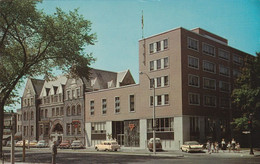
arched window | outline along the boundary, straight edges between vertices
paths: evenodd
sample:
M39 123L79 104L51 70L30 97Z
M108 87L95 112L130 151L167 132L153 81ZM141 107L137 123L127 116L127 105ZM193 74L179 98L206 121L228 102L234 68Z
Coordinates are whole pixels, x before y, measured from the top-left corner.
M76 110L74 104L72 107L72 115L76 115Z
M81 106L79 105L77 105L77 115L81 115Z
M67 109L67 115L71 115L70 106L68 106Z

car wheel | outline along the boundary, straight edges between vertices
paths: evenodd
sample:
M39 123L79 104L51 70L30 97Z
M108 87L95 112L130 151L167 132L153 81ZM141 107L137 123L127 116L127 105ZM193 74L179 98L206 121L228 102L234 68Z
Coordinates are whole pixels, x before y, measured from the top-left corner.
M117 151L117 149L113 150L116 151Z

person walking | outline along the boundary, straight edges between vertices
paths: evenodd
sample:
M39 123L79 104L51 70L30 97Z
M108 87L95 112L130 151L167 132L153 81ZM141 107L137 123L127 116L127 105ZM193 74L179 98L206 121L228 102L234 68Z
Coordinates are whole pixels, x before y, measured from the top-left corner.
M211 151L210 141L207 141L206 146L206 148L209 154L211 154L211 153L210 149Z
M56 164L56 160L57 150L57 145L56 141L53 142L52 151L52 164Z
M235 151L236 142L233 137L231 142L232 150Z
M226 148L226 144L224 138L223 138L221 142L221 148L223 151L223 153Z
M212 142L211 147L211 153L214 153L215 148L214 143L215 142Z
M218 142L215 142L215 152L218 153L219 153L219 146Z
M231 146L230 142L228 142L227 147L227 149L229 150L229 154L231 150Z

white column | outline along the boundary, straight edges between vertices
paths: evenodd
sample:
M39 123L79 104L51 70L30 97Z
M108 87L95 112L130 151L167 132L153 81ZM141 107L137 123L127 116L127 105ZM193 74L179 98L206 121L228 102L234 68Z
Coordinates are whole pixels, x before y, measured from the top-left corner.
M85 140L86 147L94 146L95 145L91 145L91 123L85 123L85 136L86 142Z
M139 121L140 125L140 148L145 149L147 148L147 120L145 119L140 119L140 123Z
M112 121L107 121L106 124L106 131L107 137L106 137L108 140L108 134L111 135L112 138Z

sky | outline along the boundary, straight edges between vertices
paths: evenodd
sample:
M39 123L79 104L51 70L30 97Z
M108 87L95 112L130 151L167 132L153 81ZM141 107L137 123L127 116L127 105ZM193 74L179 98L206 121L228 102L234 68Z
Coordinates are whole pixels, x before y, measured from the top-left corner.
M143 32L145 37L161 33L178 27L182 27L186 29L191 29L199 27L218 35L227 39L230 46L253 55L257 52L260 52L260 0L43 0L37 7L48 14L53 14L57 6L66 12L78 8L81 15L86 19L92 22L92 32L97 34L97 41L94 46L86 46L86 52L92 53L97 60L91 67L98 69L106 70L116 72L120 72L129 69L137 84L139 81L138 41L142 39L142 32L141 19L143 10L144 26ZM23 92L24 87L21 87L21 95ZM20 108L19 104L15 107Z

